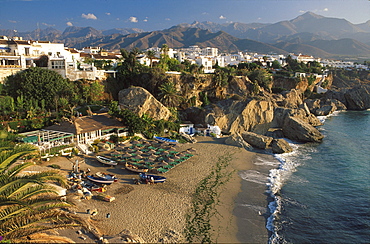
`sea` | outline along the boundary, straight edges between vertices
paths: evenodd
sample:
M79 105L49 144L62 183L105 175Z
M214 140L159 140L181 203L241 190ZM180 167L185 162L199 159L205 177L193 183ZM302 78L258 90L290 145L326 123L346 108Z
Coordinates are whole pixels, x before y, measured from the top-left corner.
M260 184L265 180L266 210L262 212L266 219L266 228L269 234L269 238L265 243L370 243L370 110L364 111L349 111L337 112L327 117L318 117L325 124L317 128L324 136L322 143L306 143L302 144L288 141L295 151L290 153L280 154L260 154L255 161L256 169L243 173L243 180Z

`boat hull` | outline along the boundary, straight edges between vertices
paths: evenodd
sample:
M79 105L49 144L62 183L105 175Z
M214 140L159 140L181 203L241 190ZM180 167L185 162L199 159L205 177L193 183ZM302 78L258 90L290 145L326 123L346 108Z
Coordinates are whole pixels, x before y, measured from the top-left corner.
M100 162L106 165L112 165L114 166L118 164L116 161L100 156L96 156L96 159Z
M166 181L166 177L156 175L146 174L145 173L141 173L139 176L141 180L151 179L152 178L155 184L156 183L164 183Z
M91 181L96 182L94 183L107 184L113 184L111 183L115 182L116 179L106 179L99 177L95 177L90 175L86 177Z
M126 169L132 172L139 173L146 173L150 170L146 169L142 169L136 168L131 165L127 163L126 162L125 167Z

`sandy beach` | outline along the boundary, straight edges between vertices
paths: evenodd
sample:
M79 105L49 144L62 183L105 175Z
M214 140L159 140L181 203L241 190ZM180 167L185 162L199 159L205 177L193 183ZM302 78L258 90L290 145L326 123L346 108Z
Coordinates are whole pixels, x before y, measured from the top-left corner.
M254 212L248 213L248 221L240 221L240 218L246 218L245 214L241 214L236 211L235 204L243 204L243 197L246 197L263 204L266 200L266 196L262 192L255 192L251 189L251 195L241 197L242 181L237 172L243 170L253 169L253 160L256 154L241 148L224 144L225 138L196 137L198 142L193 144L178 144L175 149L181 151L190 148L195 148L194 156L172 169L164 175L167 179L166 183L150 185L143 184L137 185L133 183L133 178L138 178L137 174L128 171L121 165L110 167L105 166L100 163L92 156L81 157L81 170L91 169L91 173L102 172L115 174L119 180L108 187L106 194L116 197L114 201L106 202L94 199L88 200L78 200L75 213L84 218L91 218L94 222L102 235L108 240L125 230L140 237L144 242L155 243L159 242L172 243L186 242L184 235L185 215L191 206L192 196L199 182L207 176L219 157L228 153L233 156L228 169L234 171L231 180L223 186L220 198L220 202L217 207L218 213L211 221L213 228L213 241L221 243L254 243L259 242L264 244L267 240L267 232L265 228L265 218ZM59 230L59 235L64 235L76 242L83 243L97 241L95 237L81 232L77 233L79 229L74 230ZM70 159L63 157L57 157L43 165L56 164L61 166L60 171L66 175L72 170L72 163L76 158ZM98 213L95 217L87 213L87 209L97 209ZM111 215L107 219L107 214Z

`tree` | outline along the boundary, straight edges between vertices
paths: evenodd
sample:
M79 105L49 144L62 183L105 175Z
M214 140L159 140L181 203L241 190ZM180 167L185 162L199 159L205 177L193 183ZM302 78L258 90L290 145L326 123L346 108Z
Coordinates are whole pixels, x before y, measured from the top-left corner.
M148 50L146 54L148 58L150 61L150 66L152 69L152 63L153 65L152 60L157 57L154 55L157 53L153 50Z
M179 104L180 98L180 97L175 86L173 82L168 81L160 86L159 100L166 106L171 107L175 107Z
M270 74L264 69L256 69L252 71L248 74L248 78L253 82L257 82L259 86L264 88L269 91L271 90L270 86L272 82L271 74Z
M281 69L282 67L280 63L278 62L280 61L274 60L272 63L272 68L275 69Z
M4 239L13 242L27 242L27 237L43 231L58 228L74 227L84 225L84 222L79 218L66 212L61 210L61 208L71 207L71 204L61 200L58 196L54 187L46 183L56 182L62 185L66 185L64 177L55 171L47 171L30 174L21 174L21 171L34 164L31 162L20 164L15 163L19 158L36 153L37 149L28 144L23 144L14 146L9 142L2 139L0 142L0 234ZM47 239L47 235L43 235Z
M73 96L74 92L71 83L67 80L57 73L53 71L36 67L31 67L33 68L26 69L8 77L5 82L5 89L6 93L16 99L19 97L23 97L23 101L29 101L34 100L38 101L44 98L45 102L45 109L57 109L57 106L55 102L56 97L60 98L63 97L69 101Z

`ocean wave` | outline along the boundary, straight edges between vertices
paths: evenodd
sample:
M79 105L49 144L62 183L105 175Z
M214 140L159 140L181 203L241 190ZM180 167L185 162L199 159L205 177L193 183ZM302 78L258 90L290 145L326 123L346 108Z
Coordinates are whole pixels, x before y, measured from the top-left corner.
M300 166L303 158L308 159L307 152L316 149L304 146L304 144L295 143L289 140L287 140L293 150L293 152L281 154L274 154L274 156L279 162L279 167L270 170L268 183L267 184L268 188L267 192L269 193L272 200L268 205L270 215L267 220L266 228L272 233L269 239L269 243L286 243L283 237L279 235L280 226L277 220L281 210L282 202L281 196L278 194L287 180L291 178L292 174L296 171L298 166Z

